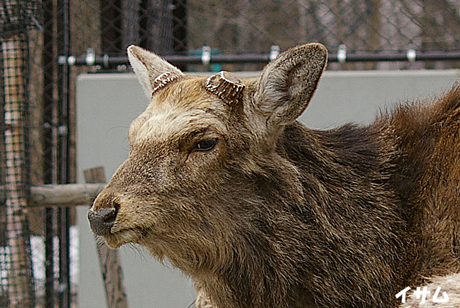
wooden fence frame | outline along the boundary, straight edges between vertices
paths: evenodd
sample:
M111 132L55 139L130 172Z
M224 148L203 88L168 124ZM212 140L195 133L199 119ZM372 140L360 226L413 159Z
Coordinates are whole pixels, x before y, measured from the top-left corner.
M61 207L73 207L85 205L87 206L92 203L100 191L102 191L106 185L105 180L105 174L103 168L100 167L84 170L86 184L70 184L48 185L34 186L30 187L29 207L48 207L52 206ZM96 240L96 245L104 288L106 293L107 305L108 308L128 308L127 297L124 285L123 276L118 250L111 249L104 243L98 243ZM5 188L0 187L0 191Z

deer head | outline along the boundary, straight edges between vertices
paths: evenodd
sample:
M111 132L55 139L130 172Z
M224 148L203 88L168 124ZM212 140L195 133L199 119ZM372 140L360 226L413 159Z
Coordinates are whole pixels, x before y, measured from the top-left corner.
M259 78L252 80L243 80L231 73L223 71L207 78L184 75L180 70L154 54L134 45L128 48L129 59L146 93L151 99L149 106L130 126L128 136L130 147L129 157L118 169L107 186L96 199L88 215L92 230L114 248L130 242L146 246L153 255L159 258L166 256L177 266L188 272L192 272L198 268L212 266L209 262L229 255L227 248L235 233L235 227L227 222L237 219L242 212L251 215L251 205L257 202L253 178L258 174L266 174L270 168L278 168L288 177L293 168L276 155L276 141L285 126L291 125L306 108L316 88L327 61L327 52L324 46L317 44L307 44L286 51L265 67Z

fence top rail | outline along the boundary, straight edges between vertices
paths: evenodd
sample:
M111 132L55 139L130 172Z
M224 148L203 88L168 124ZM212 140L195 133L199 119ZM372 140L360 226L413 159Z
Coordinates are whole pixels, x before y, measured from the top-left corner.
M345 48L339 48L338 52L329 54L328 59L329 62L347 63L352 62L404 62L427 61L445 61L460 60L460 50L456 51L417 51L413 48L406 51L398 52L347 52ZM236 64L259 63L267 63L274 58L273 52L265 54L231 54L213 55L209 54L205 56L201 55L166 55L162 58L175 65L179 65L196 64L200 65L217 64ZM58 61L59 65L78 66L100 66L106 68L121 65L129 65L128 56L111 56L107 54L100 56L95 56L92 52L84 56L79 57L71 56L59 56Z

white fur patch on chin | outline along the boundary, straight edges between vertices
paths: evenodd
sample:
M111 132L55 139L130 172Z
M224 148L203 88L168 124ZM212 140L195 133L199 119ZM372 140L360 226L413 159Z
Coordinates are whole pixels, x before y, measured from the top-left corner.
M107 244L110 248L115 249L120 247L123 245L131 243L137 243L141 240L144 235L139 230L133 229L126 229L114 233L104 237L104 239Z

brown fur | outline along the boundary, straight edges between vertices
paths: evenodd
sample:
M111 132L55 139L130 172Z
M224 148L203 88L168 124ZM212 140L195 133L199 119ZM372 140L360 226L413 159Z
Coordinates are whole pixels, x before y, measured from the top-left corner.
M193 278L200 292L200 301L222 308L275 307L396 307L400 301L394 296L407 286L415 287L429 277L460 272L460 87L455 87L443 98L432 103L403 105L367 126L346 125L329 131L310 130L295 120L308 105L326 62L326 50L317 43L289 50L267 66L258 80L246 80L242 96L238 101L223 101L205 86L205 78L186 77L171 69L178 79L153 93L151 105L131 126L129 131L130 155L95 202L89 215L92 229L114 247L133 242L143 245L158 259L168 258L174 265ZM169 64L136 47L130 47L130 59L147 92L152 91L155 80ZM205 151L196 150L202 140L218 140L216 146ZM115 209L116 217L97 218L102 209Z

